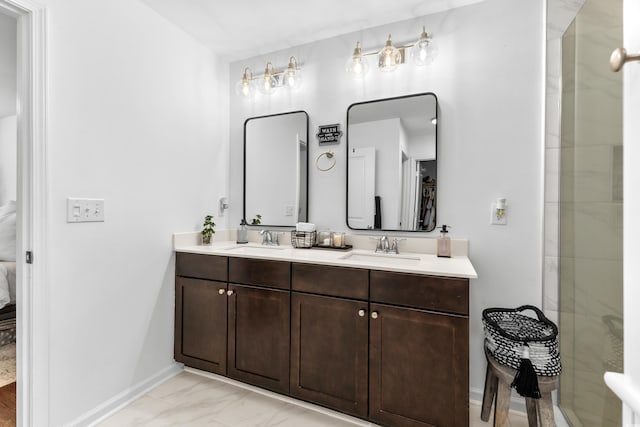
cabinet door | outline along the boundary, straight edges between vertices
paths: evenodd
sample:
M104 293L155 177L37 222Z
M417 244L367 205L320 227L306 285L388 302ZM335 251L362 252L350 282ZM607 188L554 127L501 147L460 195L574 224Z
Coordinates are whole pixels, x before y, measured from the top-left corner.
M258 386L282 393L289 393L290 309L290 292L271 289L258 288L234 284L229 284L230 295L228 300L229 306L228 363L228 376Z
M367 303L336 298L292 293L291 343L291 395L361 417L367 417L368 351L368 328Z
M226 374L227 306L226 283L213 281L176 277L175 359L189 366L220 374Z
M469 421L468 406L469 375L468 360L468 318L455 315L448 315L419 310L400 308L379 304L370 304L370 364L369 417L374 421L399 427L436 426L468 426Z

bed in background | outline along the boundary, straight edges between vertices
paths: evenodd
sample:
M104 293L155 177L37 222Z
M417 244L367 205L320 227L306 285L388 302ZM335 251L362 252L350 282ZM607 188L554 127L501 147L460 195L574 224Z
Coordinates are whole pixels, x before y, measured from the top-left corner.
M0 207L0 321L8 319L15 318L16 278L16 206L14 201L11 201Z

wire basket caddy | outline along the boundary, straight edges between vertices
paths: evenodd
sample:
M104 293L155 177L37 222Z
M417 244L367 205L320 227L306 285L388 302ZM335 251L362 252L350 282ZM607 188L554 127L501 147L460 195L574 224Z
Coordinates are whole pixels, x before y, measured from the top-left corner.
M293 230L295 231L291 231L291 245L295 248L310 248L314 245L316 238L316 232L314 231L308 232L310 231L297 231Z

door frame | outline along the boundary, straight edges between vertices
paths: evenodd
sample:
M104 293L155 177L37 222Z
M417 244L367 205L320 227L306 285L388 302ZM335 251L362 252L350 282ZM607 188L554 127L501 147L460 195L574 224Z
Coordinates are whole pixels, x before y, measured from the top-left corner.
M47 174L46 149L46 85L47 81L46 40L46 11L44 7L30 0L0 0L0 12L17 18L17 69L18 124L17 175L17 302L17 358L17 424L23 426L47 426L49 422L49 368L48 291L45 285L46 271L46 219L47 197L46 178ZM32 264L26 261L26 252L32 253Z

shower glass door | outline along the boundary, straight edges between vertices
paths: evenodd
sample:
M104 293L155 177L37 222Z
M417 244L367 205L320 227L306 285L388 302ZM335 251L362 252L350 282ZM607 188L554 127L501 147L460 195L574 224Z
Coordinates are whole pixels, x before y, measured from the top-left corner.
M573 426L621 426L621 403L605 385L603 375L605 371L621 372L623 365L623 304L622 247L623 227L622 204L622 75L609 71L608 60L612 47L622 46L622 0L587 0L564 36L562 43L562 79L560 197L560 261L560 341L563 367L559 395L560 408Z

